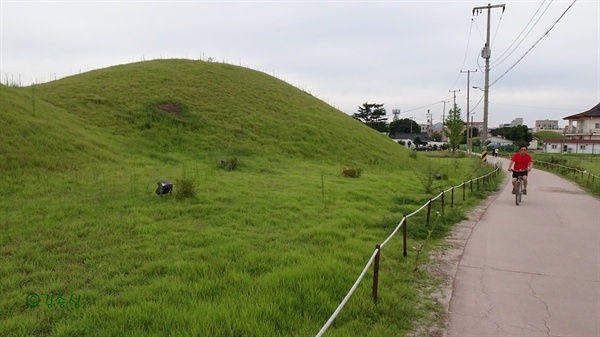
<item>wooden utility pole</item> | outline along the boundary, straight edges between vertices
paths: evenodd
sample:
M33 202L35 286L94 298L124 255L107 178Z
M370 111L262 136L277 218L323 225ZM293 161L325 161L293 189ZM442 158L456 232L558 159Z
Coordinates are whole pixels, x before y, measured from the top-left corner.
M491 8L500 8L504 11L506 5L493 5L489 4L486 6L473 8L473 15L481 13L483 9L487 9L487 25L486 44L482 50L481 55L485 60L485 75L484 98L483 132L482 139L483 144L481 161L483 162L487 161L487 146L488 124L488 113L489 91L489 66L491 53L490 44L490 28Z

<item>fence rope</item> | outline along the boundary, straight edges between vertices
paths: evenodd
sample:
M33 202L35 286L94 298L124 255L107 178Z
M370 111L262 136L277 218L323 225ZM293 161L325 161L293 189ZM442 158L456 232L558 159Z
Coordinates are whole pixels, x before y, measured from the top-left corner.
M380 247L383 247L398 231L405 222L405 221L407 217L406 216L402 218L402 219L398 225L394 230L388 237L386 240L385 239L381 245L380 243Z
M445 191L441 192L435 197L431 199L416 211L408 215L404 216L400 222L394 230L382 244L380 244L379 249L375 249L371 257L348 293L322 328L314 337L321 337L327 330L341 311L354 292L366 273L378 253L383 247L405 224L407 218L412 216L419 212L429 205L432 202L441 196L445 193L470 182L493 174L501 169L497 165L495 170L483 176L464 182L460 185L452 187Z
M600 178L599 177L589 172L586 171L588 170L580 170L577 168L570 167L559 164L535 160L534 162L551 165L555 166L559 166L559 167L576 171L580 173L585 173L596 178Z
M352 295L368 269L373 261L376 255L380 249L375 249L375 250L365 267L356 281L346 296L326 323L318 333L315 337L321 337L326 331L333 322L341 310Z

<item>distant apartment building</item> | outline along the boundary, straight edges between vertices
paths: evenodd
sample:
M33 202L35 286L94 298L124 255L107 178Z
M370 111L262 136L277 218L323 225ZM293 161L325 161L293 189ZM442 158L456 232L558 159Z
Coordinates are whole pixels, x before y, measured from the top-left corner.
M499 124L499 128L508 127L513 127L517 126L524 125L523 120L523 118L515 118L511 123L507 124Z
M519 126L524 125L523 120L523 118L516 118L508 125L511 127Z
M552 120L547 119L543 120L536 120L535 123L534 132L543 131L549 131L562 132L563 130L559 128L558 124L558 120Z

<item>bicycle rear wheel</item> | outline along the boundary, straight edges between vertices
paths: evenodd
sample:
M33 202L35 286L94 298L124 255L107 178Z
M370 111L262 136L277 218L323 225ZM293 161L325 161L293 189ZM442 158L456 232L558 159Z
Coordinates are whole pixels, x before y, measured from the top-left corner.
M521 181L522 180L518 179L516 185L515 202L517 206L518 206L521 200L521 192L522 194L521 187Z

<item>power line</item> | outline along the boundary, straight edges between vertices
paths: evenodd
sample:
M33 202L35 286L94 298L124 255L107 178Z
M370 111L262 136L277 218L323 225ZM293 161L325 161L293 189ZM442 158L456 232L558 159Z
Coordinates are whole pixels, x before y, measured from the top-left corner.
M446 99L439 101L437 101L433 103L419 107L407 110L404 111L404 113L413 111L428 107L442 102L451 98L446 98Z
M544 0L540 5L529 21L523 28L523 29L518 35L515 39L510 45L498 58L498 60L492 63L492 66L494 66L499 62L503 61L502 57L507 53L518 40L525 31L526 30L542 7L546 0ZM515 48L511 53L515 51L518 45ZM524 40L521 40L520 44ZM526 36L522 38L524 39ZM507 57L511 55L509 53L509 55Z
M537 44L545 37L564 16L577 0L574 0L569 6L562 14L551 26L522 56L505 72L497 79L488 86L491 86L501 79L503 77L519 63Z
M577 110L577 108L571 109L560 108L542 107L529 106L519 105L508 104L498 103L492 103L495 105L499 105L516 107L527 108L541 109L548 110L555 110L568 111L572 111Z
M490 46L493 46L498 32L499 31L500 25L502 21L504 11L502 11L495 33L491 43L490 42Z
M535 27L542 17L546 12L553 1L554 0L551 0L544 10L533 25L531 27L529 30L517 45L507 56L502 59L500 59L510 48L505 51L500 57L497 61L492 64L492 68L496 67L502 63L523 43L525 39L531 32ZM536 12L532 18L533 21L533 19L543 4L544 3L542 3ZM512 42L511 46L517 41L518 37L517 37L513 43ZM525 26L524 30L526 29L529 24L529 23Z
M460 68L463 69L466 62L466 61L469 49L470 42L473 25L473 23L474 21L472 17L468 36L466 49L465 51L465 55L463 59L463 62ZM460 77L460 73L459 73L454 83L451 87L455 87Z

